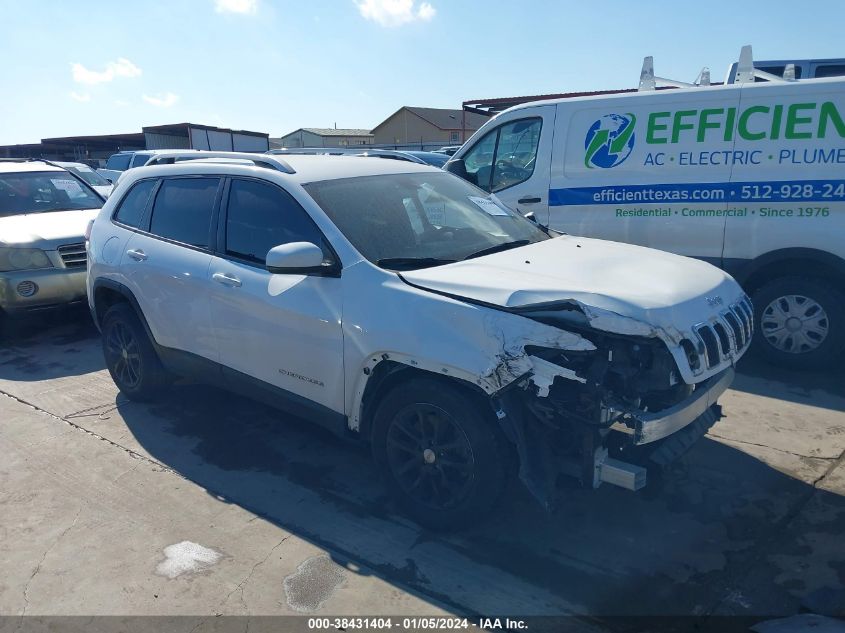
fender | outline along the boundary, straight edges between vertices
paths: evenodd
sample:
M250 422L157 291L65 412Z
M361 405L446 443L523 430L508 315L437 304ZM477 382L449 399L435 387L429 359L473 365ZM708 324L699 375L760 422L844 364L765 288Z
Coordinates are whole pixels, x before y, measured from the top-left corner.
M101 277L96 279L93 286L92 316L98 329L101 327L100 318L100 308L97 304L97 291L103 287L116 292L122 296L132 307L142 324L151 342L158 347L151 330L136 298L130 289L125 285L111 279Z
M381 363L390 362L444 377L456 379L468 385L489 396L499 389L488 379L456 366L443 363L435 363L429 360L400 353L387 351L383 351L369 356L364 360L363 365L359 368L358 377L355 382L351 405L348 416L348 424L351 431L358 432L362 430L362 423L364 404L364 396L371 377L375 375L375 370Z

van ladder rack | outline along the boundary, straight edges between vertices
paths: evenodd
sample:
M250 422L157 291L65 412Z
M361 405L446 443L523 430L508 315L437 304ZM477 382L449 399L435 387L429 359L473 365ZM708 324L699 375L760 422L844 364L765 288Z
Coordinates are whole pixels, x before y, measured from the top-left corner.
M792 82L796 81L794 64L787 64L782 77L754 68L751 44L742 47L737 67L736 76L734 83L753 83L757 77L772 82ZM638 90L641 91L656 90L658 85L682 88L705 87L710 86L710 72L707 67L703 68L694 82L690 83L656 76L654 73L653 56L646 56L643 61Z

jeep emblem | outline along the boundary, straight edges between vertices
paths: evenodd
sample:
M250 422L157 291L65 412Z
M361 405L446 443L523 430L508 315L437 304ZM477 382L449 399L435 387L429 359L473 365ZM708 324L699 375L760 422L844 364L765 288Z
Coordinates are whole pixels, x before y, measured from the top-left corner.
M712 297L705 297L706 300L709 306L714 307L723 305L723 301L722 297L717 295Z

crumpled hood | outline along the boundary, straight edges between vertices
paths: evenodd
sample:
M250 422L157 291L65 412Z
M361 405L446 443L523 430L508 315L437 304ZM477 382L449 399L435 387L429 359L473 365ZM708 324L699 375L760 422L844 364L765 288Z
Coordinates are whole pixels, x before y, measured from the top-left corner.
M408 283L431 290L507 308L514 308L568 301L631 318L644 325L661 327L673 338L679 332L688 332L693 325L705 320L743 296L741 288L728 274L705 262L652 249L615 242L570 236L561 236L531 245L452 264L400 273ZM648 329L609 323L613 319L600 318L590 323L600 329L630 334L648 334Z
M40 248L46 250L54 250L58 245L83 241L85 231L89 221L95 218L99 214L99 209L34 213L0 217L0 246L14 246Z

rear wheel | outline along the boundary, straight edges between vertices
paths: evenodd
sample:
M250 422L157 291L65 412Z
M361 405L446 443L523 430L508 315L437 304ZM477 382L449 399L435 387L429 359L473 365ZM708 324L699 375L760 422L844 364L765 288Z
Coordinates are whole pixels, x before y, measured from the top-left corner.
M143 326L131 306L125 303L118 303L107 310L102 323L102 343L107 367L115 383L123 394L135 401L148 401L159 395L168 382L166 373Z
M390 489L403 509L421 525L434 529L453 529L478 519L491 509L500 496L506 481L506 453L502 437L495 420L479 412L476 403L460 389L441 381L419 378L398 386L388 393L378 408L374 420L372 446L375 459Z
M758 289L752 296L755 312L755 330L754 348L758 354L774 364L794 368L823 368L832 364L845 348L845 297L837 287L825 280L794 277L785 277L770 281Z

